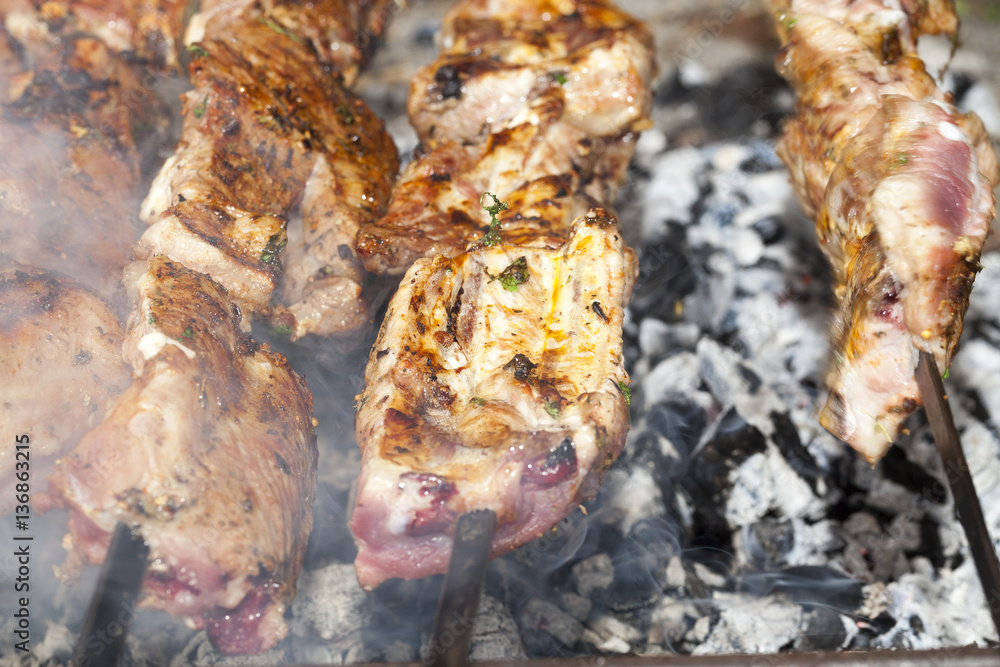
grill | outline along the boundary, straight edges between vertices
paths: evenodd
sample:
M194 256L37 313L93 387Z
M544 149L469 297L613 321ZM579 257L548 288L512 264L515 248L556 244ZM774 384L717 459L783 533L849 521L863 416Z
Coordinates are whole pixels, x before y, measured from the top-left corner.
M524 664L530 667L652 667L656 665L986 665L1000 659L995 629L948 488L948 481L923 412L911 419L909 432L875 470L815 424L827 348L830 279L809 222L800 214L772 145L783 116L792 110L792 95L773 71L770 17L752 0L643 2L627 7L656 28L661 69L653 129L643 136L618 206L631 245L641 253L640 276L625 325L626 353L633 379L632 430L625 453L609 473L599 495L550 533L489 565L476 622L453 610L433 628L443 577L388 582L370 594L358 589L351 564L355 550L346 524L359 460L352 437L353 398L361 389L364 359L339 356L324 346L279 347L308 378L320 424L320 490L298 598L289 612L290 637L262 656L227 658L214 652L203 632L190 631L165 614L127 611L106 643L111 647L130 622L119 665L232 665L429 664L455 642L471 639L470 658L484 665ZM1000 524L1000 325L993 308L1000 298L1000 251L986 252L967 320L963 348L946 383L974 480L994 535ZM33 576L31 665L67 663L99 575L94 567L71 589L47 578L48 568L60 562L65 515L55 512L35 520ZM383 51L359 86L361 93L385 119L405 157L416 142L405 118L405 83L416 66L434 57L433 31L448 3L434 0L396 14ZM946 78L961 104L976 108L995 137L1000 131L999 84L984 50L990 28L968 21L966 41ZM0 636L11 637L17 623L5 592ZM1 558L4 588L11 586L17 563ZM0 645L0 663L17 658L10 641ZM928 55L943 61L948 45L931 44ZM986 4L969 3L970 16L987 16ZM3 544L12 544L12 528L4 522Z

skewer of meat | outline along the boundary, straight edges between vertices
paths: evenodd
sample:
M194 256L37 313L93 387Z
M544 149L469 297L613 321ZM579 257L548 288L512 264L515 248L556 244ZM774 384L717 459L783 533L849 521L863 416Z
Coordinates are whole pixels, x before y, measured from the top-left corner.
M179 23L171 27L166 17L178 18L174 4L132 6L129 20L113 21L121 7L91 6L54 0L43 5L7 0L0 4L0 85L3 91L0 113L0 336L3 381L0 385L0 431L23 432L32 440L33 468L40 489L55 457L73 446L86 431L99 423L109 402L129 385L131 377L120 351L123 333L119 316L126 303L120 276L139 228L135 221L143 179L142 169L150 151L167 134L168 111L147 82L176 56L168 45L179 32ZM15 480L13 452L0 453L0 490L11 488ZM111 24L123 30L129 21L147 26L136 44L108 32ZM13 494L4 492L0 513L10 510ZM159 36L156 55L145 51L154 33Z
M881 457L896 437L902 421L922 404L914 373L919 350L933 354L939 368L948 369L962 330L962 320L994 208L992 188L1000 179L997 158L976 115L959 113L925 70L915 51L919 34L954 34L958 23L950 1L911 3L779 0L773 3L785 45L778 59L779 70L798 93L798 114L787 124L777 152L787 164L804 210L815 216L820 241L834 269L837 304L832 342L834 359L826 381L831 392L820 418L822 425L873 462Z
M146 252L162 254L210 276L227 290L246 316L270 316L276 328L294 340L309 334L351 336L371 321L361 291L364 274L352 248L358 225L382 213L398 163L394 145L379 119L341 84L352 80L366 55L353 46L354 35L383 29L390 2L346 6L335 0L329 0L306 10L292 3L206 3L191 23L193 90L185 95L185 120L178 149L160 171L143 206L142 217L149 226L141 243ZM289 215L301 215L302 223L286 228ZM277 303L272 313L272 294L281 281Z
M307 11L295 3L208 3L193 21L200 41L191 47L193 91L187 94L180 146L159 174L143 209L151 224L135 248L136 261L125 269L125 282L132 304L122 352L136 379L51 478L48 501L70 512L71 554L65 569L104 559L112 529L120 520L140 532L149 545L150 568L141 605L184 616L194 627L204 627L215 646L225 653L256 653L270 648L288 632L282 615L292 599L312 521L311 507L316 491L316 452L310 392L282 357L247 336L250 315L265 315L280 274L287 216L301 204L308 228L304 254L369 210L379 211L379 183L396 168L394 148L378 120L342 86L333 38L381 26L383 15L362 2L347 12L336 2ZM341 305L357 311L357 291L343 290L347 297L326 310L349 320ZM328 257L320 273L324 279L349 280ZM291 327L314 327L317 322L297 316ZM326 24L333 16L347 21L346 25Z
M359 550L355 564L360 584L370 589L390 577L416 578L447 569L457 517L478 509L497 514L490 552L497 556L541 535L597 489L604 472L621 450L628 427L628 382L621 351L622 318L635 273L634 255L624 244L616 220L594 200L608 201L624 172L638 132L647 125L653 71L651 37L643 26L609 4L590 0L567 3L493 3L471 0L457 4L444 19L441 59L415 77L408 106L422 144L394 190L387 216L358 233L358 249L371 271L405 274L390 305L369 361L356 415L356 436L362 452L362 468L351 524Z

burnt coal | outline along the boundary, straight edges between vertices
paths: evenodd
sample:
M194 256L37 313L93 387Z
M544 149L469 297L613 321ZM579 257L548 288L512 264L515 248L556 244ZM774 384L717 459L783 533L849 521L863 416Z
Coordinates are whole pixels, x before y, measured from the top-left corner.
M730 408L721 419L714 436L691 460L687 475L678 482L690 500L693 524L698 526L698 532L691 537L691 545L717 548L729 553L732 549L731 528L725 518L726 500L731 489L730 474L752 455L762 453L766 450L766 440L761 431L744 420L735 409Z
M778 447L782 455L795 472L809 483L814 492L818 491L817 482L821 473L818 465L815 459L803 445L799 436L798 430L787 413L780 413L772 412L770 416L774 429L772 440Z
M524 607L518 620L526 652L529 657L552 657L564 655L572 649L582 638L584 629L581 623L554 604L538 598L532 598Z
M816 607L805 614L802 633L795 641L794 648L800 651L828 651L840 648L844 645L847 639L847 632L842 617L836 612L825 607Z
M668 440L683 461L688 459L701 438L707 426L707 416L702 408L684 395L672 395L649 408L645 417L647 428L657 433Z
M667 322L678 321L677 304L694 291L697 284L697 279L685 240L684 226L674 223L667 223L665 235L661 239L646 246L641 255L639 263L639 277L632 295L630 310L643 317L651 317Z

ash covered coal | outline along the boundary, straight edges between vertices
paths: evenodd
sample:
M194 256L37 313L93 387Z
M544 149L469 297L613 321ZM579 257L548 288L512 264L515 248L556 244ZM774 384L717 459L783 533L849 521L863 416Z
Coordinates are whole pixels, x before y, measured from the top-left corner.
M770 46L758 46L752 59L740 38L722 35L701 58L664 59L655 128L643 135L619 211L640 257L640 275L626 325L626 354L633 380L630 441L596 497L549 533L489 566L481 610L475 622L472 655L479 660L603 654L701 654L881 648L938 648L997 640L947 489L946 476L920 414L909 423L911 431L874 470L816 422L828 348L830 280L810 223L801 216L772 145L776 117L790 109L791 96L770 74ZM416 661L424 657L442 577L410 582L392 580L368 594L358 588L351 565L354 553L346 522L359 459L351 434L351 410L363 373L358 359L329 358L307 371L320 423L320 488L299 596L287 613L291 636L272 650L251 660L215 654L204 633L188 630L166 615L137 612L123 665L331 664ZM966 321L966 336L946 384L993 535L1000 532L1000 252L986 253ZM396 15L382 80L370 79L366 91L388 113L404 154L413 141L398 92L416 63L437 53L429 37L444 5L428 2ZM40 581L36 647L27 665L65 665L81 623L96 572L89 570L75 589L49 578ZM963 75L964 101L999 118L998 106L974 75ZM738 83L725 99L732 117L698 115L717 94ZM700 2L671 2L670 21L686 16L697 29ZM0 634L11 636L10 596L0 596ZM47 544L55 562L61 560L57 530ZM1 586L9 585L11 564L0 557ZM649 1L646 11L648 16L658 16L664 3ZM10 644L0 644L0 664L10 658ZM754 76L725 75L737 64ZM9 525L0 527L0 543L9 544ZM52 514L44 520L65 525L65 518Z

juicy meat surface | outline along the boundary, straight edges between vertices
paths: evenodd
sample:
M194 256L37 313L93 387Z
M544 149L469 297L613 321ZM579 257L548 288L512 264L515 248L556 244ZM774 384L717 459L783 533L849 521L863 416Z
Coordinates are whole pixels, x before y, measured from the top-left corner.
M73 445L91 428L99 423L109 402L131 383L131 373L121 357L122 329L117 316L106 302L79 284L63 276L17 265L0 272L0 345L0 428L5 433L26 433L31 443L31 468L33 479L41 481L52 467L52 460ZM4 448L0 455L0 516L13 509L15 464L13 448Z
M639 132L648 126L652 99L650 85L655 72L651 35L645 27L606 1L538 2L460 2L447 13L442 28L442 54L435 63L418 71L411 84L408 111L421 142L414 161L404 171L383 219L363 226L357 238L357 250L369 271L401 275L417 257L460 253L481 235L489 220L477 203L485 191L505 200L526 198L541 211L555 202L566 213L542 214L535 234L567 239L572 221L595 201L609 205L624 175ZM504 227L516 221L521 229L530 222L506 217ZM591 202L569 201L584 195L592 198Z
M815 217L820 242L833 267L837 300L832 342L834 360L827 377L829 396L820 416L821 424L873 462L880 458L896 438L904 419L922 404L914 373L919 349L934 354L939 368L948 369L962 331L962 321L995 204L992 188L1000 179L997 158L977 116L960 114L946 99L915 54L915 39L920 33L953 32L957 24L949 2L903 3L902 8L872 0L861 4L832 0L775 3L786 44L779 58L779 69L798 92L799 114L787 124L778 151L788 166L804 209Z
M301 207L305 225L301 250L320 264L302 291L329 289L321 279L357 280L350 252L326 256L338 234L351 241L354 221L379 211L379 188L386 193L397 160L390 138L361 102L345 91L331 63L320 60L306 36L294 33L295 5L241 5L192 49L192 91L186 95L181 143L155 181L142 211L150 225L134 248L136 260L126 268L124 280L132 304L122 351L136 378L52 476L46 503L70 511L67 576L85 561L99 563L105 558L110 534L118 520L139 529L150 546L151 570L144 583L142 605L186 617L194 627L205 627L212 643L225 654L258 653L273 647L288 631L282 616L293 598L312 521L317 456L309 389L283 358L247 337L248 316L267 314L287 250L286 216ZM321 332L320 325L297 319L287 326L295 333ZM343 311L321 314L337 327L348 319ZM355 298L322 302L361 308ZM308 24L309 11L299 6L303 26Z
M362 470L351 524L358 547L357 572L361 585L369 589L392 577L416 578L446 570L457 516L485 508L498 514L491 553L495 556L536 538L595 493L605 470L621 451L628 428L627 379L621 354L622 316L635 275L635 254L624 246L615 220L600 204L611 201L651 108L652 44L647 29L608 3L598 1L497 3L469 0L456 4L443 20L441 58L414 77L407 110L422 142L393 191L387 215L358 234L358 251L371 271L404 275L390 304L369 363L356 417L356 437L362 452Z
M63 574L72 574L75 563L103 561L115 523L121 520L140 531L150 547L151 568L146 580L141 605L184 616L196 627L205 627L216 646L225 653L259 652L272 646L287 633L283 613L292 600L312 519L311 507L316 487L316 455L310 391L282 358L240 332L240 316L223 289L207 277L160 257L128 266L128 282L135 291L136 306L129 318L123 354L135 371L135 380L108 408L104 420L84 437L71 455L61 458L51 479L46 502L69 510L72 552Z
M352 246L359 225L382 214L399 161L393 143L382 124L362 101L344 88L335 69L316 57L307 28L316 16L289 4L275 4L266 10L256 3L210 6L190 65L193 90L185 94L185 117L179 146L160 171L143 206L142 217L150 226L142 237L142 246L207 274L222 285L247 316L272 316L272 323L295 340L309 334L345 336L369 323L369 313L361 292L364 272ZM308 21L302 27L291 23L296 16ZM273 314L272 294L280 286Z
M368 589L391 577L415 578L446 570L455 522L460 513L491 508L498 516L491 553L497 556L541 535L596 490L606 469L622 449L628 428L628 406L623 390L629 380L622 359L621 326L633 264L629 262L615 220L597 208L575 222L568 242L556 248L531 248L503 243L493 247L480 244L452 259L440 255L415 262L392 299L381 332L372 351L357 414L357 437L364 453L352 525L359 550L356 565L360 585Z

